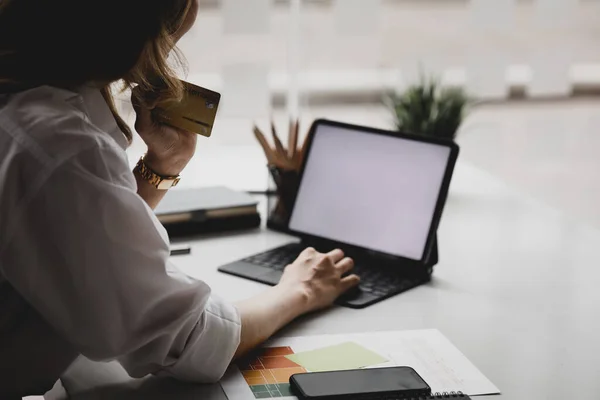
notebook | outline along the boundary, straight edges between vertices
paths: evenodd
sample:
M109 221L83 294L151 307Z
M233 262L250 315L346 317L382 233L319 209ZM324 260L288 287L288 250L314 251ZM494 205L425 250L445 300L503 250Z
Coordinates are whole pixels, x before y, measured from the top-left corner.
M211 187L173 190L167 193L155 211L157 217L167 230L170 236L183 236L196 234L222 231L254 228L260 226L261 219L257 209L258 202L247 193L233 190L226 187L217 186Z

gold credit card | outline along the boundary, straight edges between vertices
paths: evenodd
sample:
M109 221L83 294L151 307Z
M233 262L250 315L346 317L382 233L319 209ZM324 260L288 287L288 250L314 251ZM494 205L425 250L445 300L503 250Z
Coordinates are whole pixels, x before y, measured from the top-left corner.
M211 135L221 95L219 93L182 81L184 84L184 96L180 103L176 103L168 104L162 108L155 110L154 115L161 122L181 129L208 137L212 136Z

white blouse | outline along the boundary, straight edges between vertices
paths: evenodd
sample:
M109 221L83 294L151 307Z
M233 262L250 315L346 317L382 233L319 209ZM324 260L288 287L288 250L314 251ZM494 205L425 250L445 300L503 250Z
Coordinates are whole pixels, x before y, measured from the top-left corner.
M28 394L46 391L79 353L93 360L118 360L134 378L156 373L194 382L211 382L219 379L232 359L240 340L241 323L237 310L231 305L213 296L205 283L186 276L169 263L168 237L152 211L137 193L136 181L129 167L125 150L127 143L99 91L89 86L75 92L44 86L13 95L0 95L0 377L0 394Z

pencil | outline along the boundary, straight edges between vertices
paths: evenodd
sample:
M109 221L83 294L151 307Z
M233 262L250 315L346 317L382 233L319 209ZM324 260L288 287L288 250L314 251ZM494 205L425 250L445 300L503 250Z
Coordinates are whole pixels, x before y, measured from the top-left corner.
M290 160L294 160L297 151L298 139L299 123L299 119L295 119L295 123L292 119L290 122L290 129L288 141L288 157Z
M296 165L298 170L301 168L303 163L306 156L306 153L309 140L310 133L307 133L305 137L302 145L297 155Z
M279 137L278 136L275 125L273 121L271 121L271 128L273 139L275 146L276 150L280 157L285 158L283 159L287 158L287 153Z
M262 147L266 157L269 164L274 164L276 163L276 159L273 154L272 150L269 145L266 139L262 133L258 128L256 125L253 128L253 130L254 134L261 146Z

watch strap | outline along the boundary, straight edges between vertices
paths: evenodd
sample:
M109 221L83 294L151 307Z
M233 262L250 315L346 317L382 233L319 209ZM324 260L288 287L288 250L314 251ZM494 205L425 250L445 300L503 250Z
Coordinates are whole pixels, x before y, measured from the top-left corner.
M146 164L144 160L144 156L142 156L138 162L134 170L138 172L141 177L156 188L160 190L167 190L177 185L180 180L180 176L163 176L158 174L154 171Z

